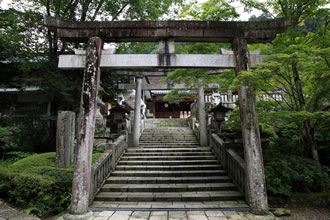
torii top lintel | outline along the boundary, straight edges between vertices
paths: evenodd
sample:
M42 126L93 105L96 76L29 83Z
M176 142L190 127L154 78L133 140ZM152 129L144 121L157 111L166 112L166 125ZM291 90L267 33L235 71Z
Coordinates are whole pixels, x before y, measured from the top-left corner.
M181 42L229 42L236 38L245 38L248 43L262 43L269 42L276 37L276 34L285 31L289 25L290 19L285 18L256 22L234 22L212 21L103 21L85 22L65 21L56 19L52 17L45 17L44 21L45 25L52 29L56 29L58 37L69 42L87 42L88 38L93 37L99 37L105 42L153 42L166 39L172 39Z

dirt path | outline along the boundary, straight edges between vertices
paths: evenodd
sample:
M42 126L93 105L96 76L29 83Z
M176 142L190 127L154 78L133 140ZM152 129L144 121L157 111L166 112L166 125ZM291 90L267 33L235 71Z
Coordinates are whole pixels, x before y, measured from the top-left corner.
M4 201L0 199L0 220L39 220L39 218L34 216L25 214L23 211L20 211L11 207L4 202Z

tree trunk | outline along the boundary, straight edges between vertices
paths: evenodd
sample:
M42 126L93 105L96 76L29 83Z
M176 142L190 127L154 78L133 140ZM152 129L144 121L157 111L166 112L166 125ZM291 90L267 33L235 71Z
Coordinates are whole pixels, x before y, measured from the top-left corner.
M304 111L306 110L304 97L303 94L301 82L296 62L293 62L292 65L292 69L294 81L296 89L296 91L298 99L300 110Z
M263 159L260 136L257 113L256 110L256 100L253 87L251 82L247 81L245 85L238 89L240 113L242 134L244 147L245 163L247 199L252 212L256 214L268 214L268 205L266 187L264 173L264 168ZM248 69L248 56L247 41L244 39L233 39L232 45L236 61L236 66L235 70L237 76L240 72Z
M314 132L314 128L312 127L310 119L306 119L304 122L304 127L306 134L306 141L307 147L308 147L312 158L315 162L315 164L319 167L321 167L321 165L318 152L317 149L317 145L315 139Z
M321 166L318 152L316 146L317 146L314 135L314 128L312 127L310 119L306 119L304 122L304 126L306 138L306 144L305 149L310 152L311 158L315 161L316 165L320 167ZM303 93L301 80L299 74L298 68L296 62L292 62L292 71L296 89L296 91L298 99L300 111L306 111L306 105Z

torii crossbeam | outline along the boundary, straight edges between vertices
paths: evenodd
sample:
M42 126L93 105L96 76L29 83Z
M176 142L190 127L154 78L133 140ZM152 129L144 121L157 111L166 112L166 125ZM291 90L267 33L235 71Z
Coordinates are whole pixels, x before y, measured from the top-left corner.
M88 212L88 205L91 165L91 158L94 132L96 99L100 74L100 64L105 64L101 57L103 42L160 42L159 55L151 60L151 66L141 60L133 65L141 65L145 68L166 67L176 68L187 67L187 65L179 65L178 57L173 58L175 54L174 41L187 42L231 42L234 54L225 57L232 57L225 68L234 68L237 76L242 71L251 68L251 60L247 48L247 43L266 43L275 38L277 34L285 31L289 25L289 19L285 18L258 22L228 22L196 21L123 21L101 22L82 22L64 21L49 17L45 17L45 25L57 32L57 36L63 40L73 42L88 42L86 61L78 64L72 63L71 69L75 66L85 67L82 95L80 131L79 132L76 164L74 174L71 210L72 214L82 214ZM238 90L242 132L245 156L245 162L247 193L247 198L252 212L256 214L265 214L268 210L260 136L255 101L254 88L248 80L245 85ZM123 65L124 62L136 62L134 61L122 60L117 69L134 68L131 64ZM109 55L109 69L118 57ZM221 61L216 61L215 66L205 65L205 68L210 67L221 68ZM141 80L137 80L138 87L141 92ZM203 62L194 67L200 68ZM203 89L199 88L200 94L203 94ZM123 56L121 59L129 59ZM190 61L189 67L193 65ZM199 118L203 118L202 113Z

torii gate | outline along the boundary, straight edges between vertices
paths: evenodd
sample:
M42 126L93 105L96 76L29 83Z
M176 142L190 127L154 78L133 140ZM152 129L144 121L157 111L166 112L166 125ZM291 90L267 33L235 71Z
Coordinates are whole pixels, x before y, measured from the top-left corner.
M259 56L248 54L247 43L264 43L269 42L276 37L276 34L285 31L289 25L289 19L285 18L260 22L222 22L200 21L123 21L101 22L82 22L64 21L49 17L45 17L45 24L51 29L56 30L58 37L65 41L76 42L88 42L87 55L61 55L59 61L59 68L84 68L84 79L82 91L80 114L81 118L78 142L76 163L74 172L71 207L71 213L76 215L88 213L92 149L95 125L96 97L97 97L100 75L100 67L116 69L137 69L198 68L230 68L235 69L236 75L251 67L251 63L256 63ZM268 210L261 145L254 91L251 82L248 82L238 90L242 132L245 156L248 203L253 213L258 214L265 214ZM221 55L175 54L174 41L185 42L228 42L232 43L233 55ZM121 54L103 55L101 58L103 42L131 42L129 41L152 42L160 42L159 54L152 54L126 55ZM141 77L137 82L137 91L141 91Z
M155 84L142 84L142 86L138 86L137 82L136 84L119 84L118 87L119 89L126 90L126 89L130 90L134 89L140 94L139 89L146 90L161 90L182 89L180 90L190 89L184 83L171 85L167 83ZM207 132L205 116L204 90L197 87L198 91L198 109L200 129L200 133L199 137L201 146L207 146ZM133 146L139 146L140 122L138 119L134 118L133 141ZM249 55L259 55L253 57L256 58L251 61L252 66L259 62L263 62L265 56L260 56L261 48L253 51L249 51ZM152 72L144 71L139 73L140 75L147 76L166 76L169 71L154 71ZM136 114L140 115L141 108L140 107L140 97L136 95L135 100L135 116ZM223 72L223 69L207 70L207 74L211 75L215 74L219 74ZM220 88L220 85L216 83L211 83L207 85L207 89L215 89ZM129 75L136 75L137 73L133 71L116 71L119 73ZM233 51L221 48L222 54L231 55L233 54ZM231 57L227 57L227 62L231 62ZM221 57L226 57L225 55ZM175 51L175 47L173 50Z

